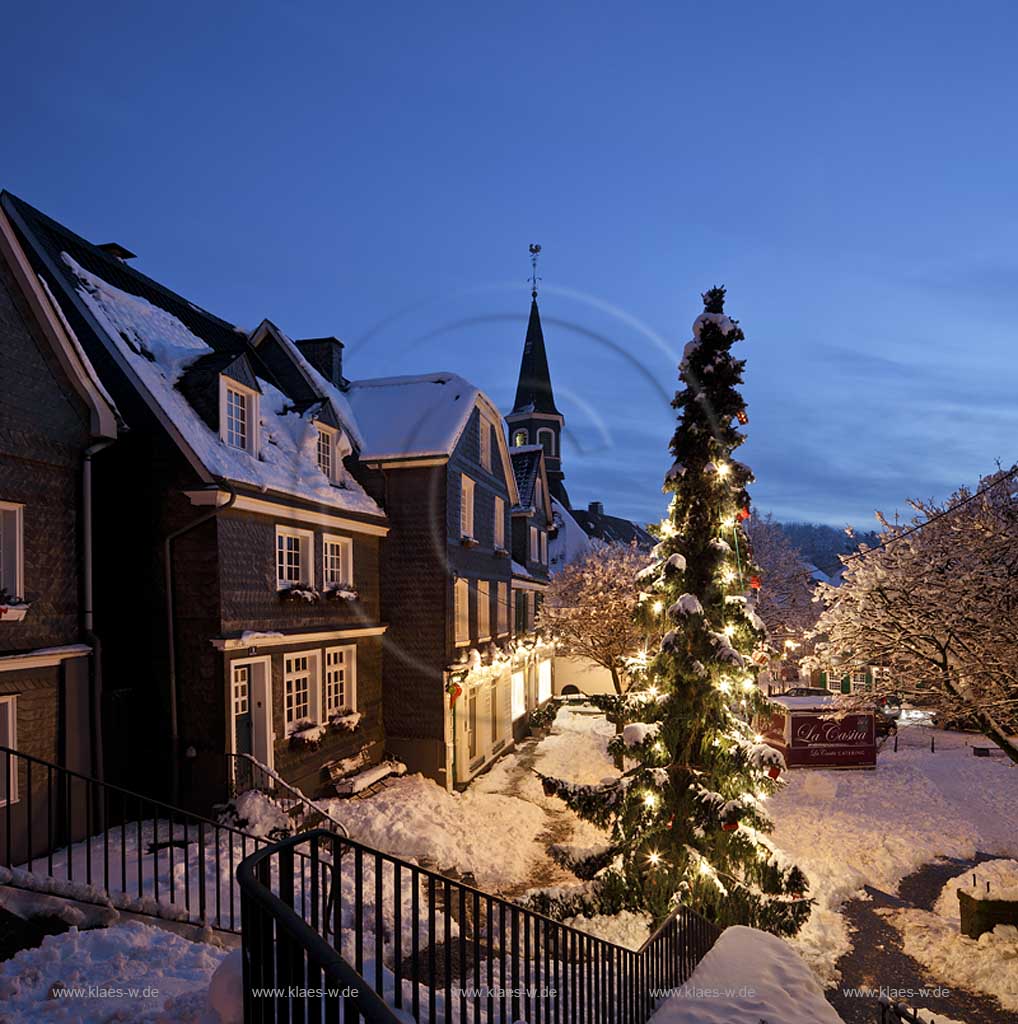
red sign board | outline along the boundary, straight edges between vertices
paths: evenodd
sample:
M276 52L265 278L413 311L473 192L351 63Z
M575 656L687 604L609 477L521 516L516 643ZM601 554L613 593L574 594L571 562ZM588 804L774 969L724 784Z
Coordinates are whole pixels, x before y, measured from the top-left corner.
M875 716L870 712L854 713L838 718L812 710L789 710L774 712L766 723L764 731L767 742L782 751L788 767L873 767L876 762Z

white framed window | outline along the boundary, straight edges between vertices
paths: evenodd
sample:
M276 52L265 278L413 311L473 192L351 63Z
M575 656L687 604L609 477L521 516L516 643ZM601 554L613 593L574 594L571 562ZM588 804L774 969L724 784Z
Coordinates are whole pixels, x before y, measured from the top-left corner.
M512 443L514 447L527 446L529 439L529 435L527 429L523 428L514 429L512 436Z
M461 538L474 538L474 515L475 485L473 480L464 474L461 478L460 511L460 522Z
M338 453L336 449L337 430L321 424L315 424L317 432L316 447L316 455L317 463L322 472L331 482L336 482L338 475Z
M469 642L470 636L469 609L469 599L470 589L468 580L460 578L455 581L454 588L454 606L455 644L465 644Z
M492 464L492 448L491 444L492 434L492 430L490 422L483 416L479 416L479 436L480 462L484 469L490 472Z
M539 535L540 561L542 565L547 565L548 561L548 536L546 531L540 531Z
M351 588L354 582L353 565L353 543L351 538L331 535L323 535L323 586L327 591L344 587Z
M529 560L533 562L539 561L540 554L539 539L539 530L532 525L529 530Z
M493 526L494 547L497 549L505 549L505 501L497 495L494 499Z
M350 645L341 647L329 648L325 649L325 673L324 696L326 717L344 710L356 711L356 646Z
M488 581L480 580L476 584L477 602L478 640L483 641L489 639L491 634L490 623L490 585Z
M14 503L0 501L0 593L6 593L8 600L24 599L24 570L23 505Z
M537 432L537 443L541 445L547 457L555 457L555 435L553 430L548 428L540 428Z
M282 589L297 585L309 586L312 581L313 558L312 553L313 532L276 525L276 550L277 588Z
M526 677L524 671L514 671L511 677L511 713L514 721L523 716L527 710L526 687Z
M315 651L305 651L284 655L284 712L285 734L290 735L299 725L320 722L319 667L319 653Z
M234 665L232 674L233 690L232 696L233 700L233 713L235 718L249 713L250 707L251 664Z
M0 697L0 744L12 750L16 749L17 743L16 727L17 711L17 696ZM0 753L0 806L18 802L17 758L10 758L10 792L8 792L7 766L8 758Z
M510 591L508 582L499 582L497 585L497 631L500 636L509 633L509 595Z
M227 445L257 455L258 397L257 392L225 377L220 377L220 437Z

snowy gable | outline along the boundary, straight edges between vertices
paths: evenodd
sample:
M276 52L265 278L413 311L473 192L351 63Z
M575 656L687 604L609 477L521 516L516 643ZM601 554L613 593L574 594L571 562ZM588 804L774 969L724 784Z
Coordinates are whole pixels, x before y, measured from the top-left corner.
M213 370L218 381L223 356L189 330L179 319L145 299L121 290L85 270L65 252L62 257L78 282L78 294L148 394L211 476L269 491L274 491L353 512L381 516L381 509L345 471L338 483L331 483L319 467L317 459L317 429L314 423L314 407L298 414L293 399L259 376L253 380L261 394L258 405L260 434L257 455L223 444L208 409L188 400L204 370ZM232 378L243 372L235 356L226 359ZM349 442L345 440L343 454L350 451Z
M364 461L448 456L453 450L480 395L480 390L458 375L450 373L435 373L426 375L369 379L351 382L349 401L364 439L361 456Z

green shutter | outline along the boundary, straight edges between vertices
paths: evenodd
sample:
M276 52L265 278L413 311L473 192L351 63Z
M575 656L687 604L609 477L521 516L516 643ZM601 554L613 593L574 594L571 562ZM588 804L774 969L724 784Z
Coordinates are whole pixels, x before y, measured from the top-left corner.
M821 671L819 678L820 686L824 688L828 688L828 673L825 671Z
M841 680L841 692L845 694L851 693L851 674L849 673L844 676Z

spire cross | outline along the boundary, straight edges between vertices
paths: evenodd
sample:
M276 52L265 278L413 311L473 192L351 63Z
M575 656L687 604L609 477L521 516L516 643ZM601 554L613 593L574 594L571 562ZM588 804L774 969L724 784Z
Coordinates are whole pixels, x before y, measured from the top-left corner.
M542 279L536 274L538 257L541 251L541 245L532 243L529 247L532 267L532 274L531 278L532 290L532 296L535 300L537 296L537 282Z

